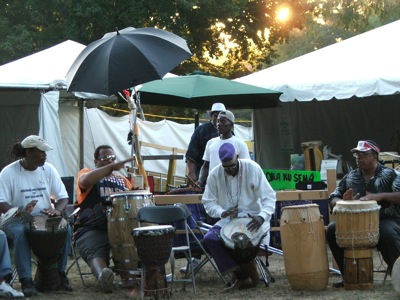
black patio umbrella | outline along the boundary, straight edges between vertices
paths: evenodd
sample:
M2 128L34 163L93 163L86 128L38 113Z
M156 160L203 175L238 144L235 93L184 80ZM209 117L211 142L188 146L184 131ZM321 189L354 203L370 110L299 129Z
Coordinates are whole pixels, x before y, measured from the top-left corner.
M72 65L66 76L67 79L68 91L77 92L88 92L107 95L112 95L124 89L130 88L142 83L162 78L165 74L181 62L192 55L184 39L170 32L161 29L153 28L142 28L136 29L131 26L122 30L105 34L104 37L88 45L78 56Z

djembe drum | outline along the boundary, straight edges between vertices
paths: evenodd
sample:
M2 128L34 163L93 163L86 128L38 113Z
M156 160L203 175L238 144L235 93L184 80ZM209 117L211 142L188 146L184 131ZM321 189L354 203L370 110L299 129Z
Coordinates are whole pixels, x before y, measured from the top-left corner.
M250 218L235 218L221 228L220 235L225 246L240 266L242 278L237 279L243 279L250 278L252 287L256 286L259 281L259 277L254 259L257 255L261 242L267 233L260 230L250 232L246 226L252 219Z
M26 233L33 252L38 259L38 263L35 278L35 285L39 292L54 291L61 289L61 283L58 268L58 257L62 254L66 240L68 227L68 224L66 220L60 217L56 217L50 218L46 216L35 216L33 221L27 224L27 228Z
M281 225L281 229L282 247L286 272L290 285L293 290L298 290L321 291L327 288L329 273L324 222L319 210L318 205L313 204L301 205L289 206L282 208Z
M135 228L132 232L138 255L144 271L144 276L142 284L144 288L144 296L150 296L156 299L170 296L167 286L165 266L171 254L173 240L175 233L175 228L170 225L159 225L155 226L151 226Z
M340 247L345 248L344 253L344 272L343 276L344 282L344 287L346 290L365 289L369 289L373 287L373 271L372 248L377 244L379 237L379 211L380 207L376 201L371 201L349 200L351 201L339 200L336 204L333 210L336 222L336 242Z
M111 194L109 200L111 207L107 214L108 220L108 234L113 261L116 268L115 271L126 279L127 281L131 270L137 270L138 266L138 257L134 241L131 234L132 229L138 227L137 216L138 210L143 207L150 206L154 206L153 195L147 191L139 190L135 190L133 191L128 191Z

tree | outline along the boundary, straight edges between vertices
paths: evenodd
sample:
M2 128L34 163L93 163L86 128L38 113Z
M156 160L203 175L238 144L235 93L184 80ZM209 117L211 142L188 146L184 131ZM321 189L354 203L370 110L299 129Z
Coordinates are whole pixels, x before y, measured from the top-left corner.
M400 13L400 7L397 0L387 0L351 1L339 0L323 1L317 0L313 12L308 15L308 18L302 29L295 28L289 33L289 37L286 43L275 45L274 49L279 55L272 58L272 64L277 64L310 52L324 47L356 35L381 26L399 19Z

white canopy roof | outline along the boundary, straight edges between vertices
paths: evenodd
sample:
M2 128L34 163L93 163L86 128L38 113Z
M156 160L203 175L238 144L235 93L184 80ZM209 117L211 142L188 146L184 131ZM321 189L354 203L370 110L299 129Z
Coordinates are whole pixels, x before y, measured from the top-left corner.
M49 48L1 66L0 71L0 87L31 88L48 88L58 83L63 85L66 84L65 77L70 67L78 55L85 47L85 45L69 40L66 41Z
M281 101L309 101L313 99L321 100L340 99L347 99L353 96L362 97L374 95L391 95L400 91L400 41L399 37L400 27L400 20L315 51L288 61L237 79L237 81L262 87L279 91L283 93L280 98Z

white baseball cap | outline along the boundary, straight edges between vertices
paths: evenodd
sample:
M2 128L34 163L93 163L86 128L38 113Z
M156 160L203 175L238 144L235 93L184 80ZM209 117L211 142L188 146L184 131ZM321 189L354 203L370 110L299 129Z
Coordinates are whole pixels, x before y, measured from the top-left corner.
M46 143L43 139L38 136L34 135L31 135L27 137L21 142L22 148L33 148L35 147L42 151L46 151L53 150L53 147L52 147Z

